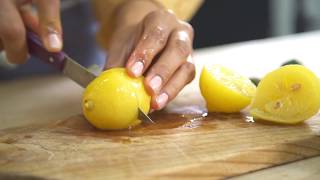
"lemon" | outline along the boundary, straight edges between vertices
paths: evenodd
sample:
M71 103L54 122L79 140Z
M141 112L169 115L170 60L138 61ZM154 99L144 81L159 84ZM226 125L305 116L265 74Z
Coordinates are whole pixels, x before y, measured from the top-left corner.
M301 122L308 119L317 113L320 107L320 95L319 91L320 87L320 83L316 75L312 71L301 65L288 65L282 67L267 74L261 81L258 86L255 98L254 98L250 112L255 119L260 119L275 122L289 124L293 124Z
M128 76L124 68L116 68L105 71L89 84L85 90L82 101L82 107L84 115L91 124L100 129L123 129L137 125L141 122L138 118L138 107L145 113L148 113L150 106L150 97L144 89L143 81L143 77L139 78L132 78Z
M254 95L256 90L256 86L251 82L249 78L243 76L229 69L219 65L213 65L209 66L205 66L202 70L200 77L200 89L203 96L205 98L207 107L209 112L222 112L229 113L238 112L250 104L251 100Z

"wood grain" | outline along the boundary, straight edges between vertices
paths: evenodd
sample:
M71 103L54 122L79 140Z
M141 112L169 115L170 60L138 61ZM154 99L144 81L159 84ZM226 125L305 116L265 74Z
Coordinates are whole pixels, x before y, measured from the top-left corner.
M319 135L320 125L319 117L315 117L306 123L295 126L284 126L247 122L246 112L239 114L205 114L204 103L194 85L189 86L166 110L150 115L157 124L151 125L143 125L135 129L120 131L99 131L92 127L83 117L78 109L81 90L65 78L57 76L22 80L0 86L1 92L9 95L15 93L15 89L23 84L24 93L14 98L7 96L2 98L0 114L4 114L6 109L4 103L19 104L19 98L29 103L30 108L23 105L16 105L16 112L1 117L1 121L7 121L9 116L11 121L27 121L23 123L13 123L0 131L0 177L16 176L38 178L75 179L218 179L236 176L276 166L282 164L320 155L320 139ZM50 86L51 82L59 82L61 89ZM49 116L42 121L42 109ZM38 82L37 86L42 90L35 91L33 82ZM37 97L54 97L43 99L37 99ZM64 96L58 96L63 92Z
M284 165L280 166L251 173L242 175L237 177L231 178L233 180L254 180L258 179L271 180L277 179L278 180L288 180L286 179L295 180L300 180L305 179L314 180L319 179L320 175L320 157L318 156L316 157L307 159Z
M98 131L88 124L81 114L80 103L82 89L69 80L60 76L53 76L29 78L12 81L0 82L0 179L15 179L19 178L28 179L222 179L226 178L243 179L281 179L285 177L297 179L318 179L319 172L320 138L320 116L315 117L305 123L295 126L282 126L270 124L254 123L248 123L245 112L241 114L210 114L205 116L204 102L199 93L198 80L202 65L209 63L218 63L232 68L245 75L260 77L271 70L277 67L284 61L294 58L301 60L319 75L318 69L320 61L314 61L320 57L317 45L320 39L320 32L311 33L232 45L210 49L206 49L196 52L198 76L194 82L184 89L177 99L169 105L165 111L153 114L152 118L156 121L156 125L143 125L132 130L107 132Z
M53 75L40 78L29 77L10 81L0 81L0 116L1 124L0 129L2 129L26 125L33 123L46 123L58 119L65 118L80 112L81 108L80 104L81 100L80 97L83 89L70 80L59 75Z

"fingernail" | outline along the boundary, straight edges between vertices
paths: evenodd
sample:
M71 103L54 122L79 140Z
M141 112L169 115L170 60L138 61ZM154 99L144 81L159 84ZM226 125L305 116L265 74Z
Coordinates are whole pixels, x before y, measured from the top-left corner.
M131 68L131 70L135 77L141 76L142 74L143 68L144 66L142 62L138 61L136 62L135 62Z
M158 75L154 76L150 81L149 83L150 87L154 90L152 91L156 91L160 89L162 82L162 78Z
M156 102L157 104L159 109L162 109L166 104L168 100L168 95L165 93L160 94L157 98L156 96Z
M60 39L58 35L55 33L50 33L48 37L49 42L49 46L54 49L61 49L62 44Z

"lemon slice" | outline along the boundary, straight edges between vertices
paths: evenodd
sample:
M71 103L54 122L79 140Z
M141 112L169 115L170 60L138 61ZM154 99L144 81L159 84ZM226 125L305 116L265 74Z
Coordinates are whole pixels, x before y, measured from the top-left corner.
M320 107L320 95L319 91L320 87L320 82L315 74L304 66L300 65L287 65L267 74L261 81L258 86L255 98L254 98L250 112L255 119L260 119L275 122L289 124L293 124L301 122L308 119L317 113Z
M200 89L203 96L205 98L207 107L209 112L220 112L231 113L240 111L250 104L251 100L254 95L256 90L256 86L251 82L249 78L243 76L231 70L220 65L212 65L203 67L200 77Z

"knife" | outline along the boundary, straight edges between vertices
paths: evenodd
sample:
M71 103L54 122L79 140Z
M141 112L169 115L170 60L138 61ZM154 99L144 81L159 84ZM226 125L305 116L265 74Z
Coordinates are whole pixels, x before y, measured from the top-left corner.
M27 30L27 40L29 51L29 53L43 62L44 62L54 67L68 77L77 83L81 86L85 88L90 82L96 78L96 75L91 72L87 69L79 64L74 60L71 58L64 52L63 51L54 53L52 52L48 52L44 47L38 35L29 30ZM147 116L139 107L138 109L138 118L144 122L149 123L154 123L149 116Z

